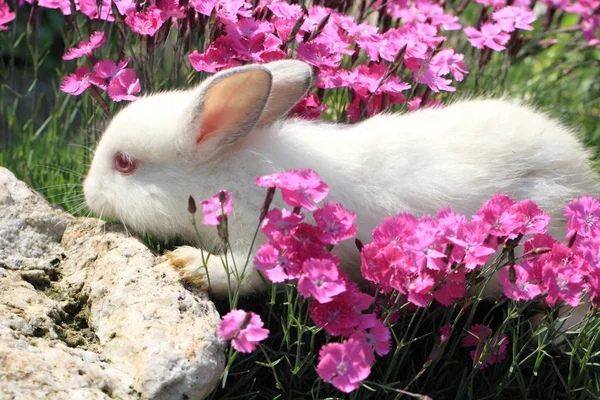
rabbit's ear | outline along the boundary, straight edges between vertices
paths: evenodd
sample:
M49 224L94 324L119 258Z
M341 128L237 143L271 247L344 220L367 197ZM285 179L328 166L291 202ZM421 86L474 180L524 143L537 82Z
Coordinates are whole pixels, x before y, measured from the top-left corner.
M203 82L192 94L191 115L191 122L187 134L181 138L181 148L205 155L215 152L220 146L233 143L250 133L255 126L264 109L271 90L272 75L268 70L258 65L253 65L224 71Z
M312 71L310 66L302 61L290 60L282 60L264 64L262 66L268 69L273 78L271 92L265 108L260 117L258 124L262 125L270 123L279 118L286 115L292 107L298 103L302 97L306 95L312 84Z

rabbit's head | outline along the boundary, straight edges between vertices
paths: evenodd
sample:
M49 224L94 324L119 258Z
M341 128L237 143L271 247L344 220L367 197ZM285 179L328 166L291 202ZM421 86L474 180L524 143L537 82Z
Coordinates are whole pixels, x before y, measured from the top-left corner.
M310 66L300 61L283 60L262 65L251 65L223 71L206 80L197 87L186 91L173 91L151 95L137 100L116 115L102 136L84 184L84 192L87 204L91 210L101 217L117 218L131 229L164 237L178 236L188 223L187 199L190 194L211 195L210 191L232 184L228 180L228 171L217 161L224 152L243 145L243 139L258 126L267 124L286 114L307 92L313 82ZM205 191L195 187L206 185Z

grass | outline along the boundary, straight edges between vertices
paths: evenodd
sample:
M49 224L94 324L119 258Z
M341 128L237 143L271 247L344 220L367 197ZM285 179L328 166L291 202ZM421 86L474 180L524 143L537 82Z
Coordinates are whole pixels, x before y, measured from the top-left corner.
M421 394L437 399L600 399L600 318L592 314L586 324L568 337L568 341L560 348L550 345L548 337L553 334L545 327L532 329L527 318L535 312L533 305L523 309L510 300L488 303L475 300L468 310L462 306L402 312L393 332L394 337L392 353L377 360L370 377L361 389L345 397L351 399L373 399L422 398ZM17 30L1 34L0 83L0 165L9 169L52 202L77 215L86 215L81 189L81 183L92 157L94 144L111 116L122 105L110 104L110 112L106 115L87 94L77 97L66 96L58 90L59 79L67 72L65 65L57 61L56 42L47 43L48 32L64 38L61 28L51 24L43 36L22 23ZM507 69L507 56L496 54L486 68L480 72L475 66L455 94L440 94L437 98L446 99L455 96L502 95L524 99L578 130L596 162L600 159L600 82L597 78L599 50L575 48L569 33L559 34L560 44L545 50L539 42L521 51L528 56L519 58ZM243 308L261 314L272 333L258 351L250 355L230 354L229 365L221 386L210 396L214 399L331 399L344 398L333 387L318 380L314 367L318 357L317 350L330 339L311 324L308 314L308 305L292 287L279 287L266 294L243 299ZM509 333L510 344L508 361L483 370L474 367L467 351L460 346L460 335L475 321ZM154 87L165 88L179 86L201 78L189 71L181 74L172 72L167 59L155 61ZM437 345L439 328L453 322L453 335L441 350L444 355L429 357ZM216 302L222 314L228 310L230 304ZM470 60L475 57L465 45L462 49ZM119 50L109 46L104 51L108 54ZM165 247L164 243L152 243L156 249ZM343 102L343 90L334 95ZM53 22L57 13L49 13ZM21 23L27 15L19 15Z

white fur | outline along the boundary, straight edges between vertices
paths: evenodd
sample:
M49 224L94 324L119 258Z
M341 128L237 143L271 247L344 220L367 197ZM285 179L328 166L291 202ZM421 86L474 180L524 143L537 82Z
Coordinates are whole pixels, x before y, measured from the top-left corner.
M219 80L227 80L225 74L219 74L196 89L156 94L136 101L116 116L101 139L84 187L89 208L103 216L120 218L129 228L166 237L182 237L193 242L196 237L187 213L187 199L190 194L198 200L206 199L222 188L233 193L234 209L229 221L230 236L236 261L243 264L256 224L266 190L254 186L254 177L288 169L309 168L315 170L330 187L329 200L339 202L357 213L357 237L365 243L369 242L373 228L386 217L405 210L420 216L447 206L470 217L494 193L504 193L516 200L531 199L553 216L550 233L560 238L564 236L563 208L568 201L585 194L598 195L597 184L585 150L572 132L530 107L503 100L488 99L464 101L438 109L426 109L403 115L380 115L355 125L290 120L268 123L275 117L284 113L303 96L310 85L310 70L301 62L286 61L264 65L274 77L266 108L271 115L262 114L258 125L248 122L246 136L235 143L218 147L211 154L195 157L196 149L190 147L190 127L198 123L197 101ZM337 247L343 266L355 279L359 276L360 257L353 241ZM111 168L115 151L125 152L142 161L140 167L131 176L122 176ZM227 291L221 260L208 262L212 288L217 294ZM216 228L199 225L203 244L216 241ZM244 291L258 290L263 286L252 268ZM277 196L274 206L284 206ZM194 265L187 269L188 274L198 268ZM186 257L193 259L188 247ZM225 113L229 119L238 116ZM235 75L235 69L225 73Z

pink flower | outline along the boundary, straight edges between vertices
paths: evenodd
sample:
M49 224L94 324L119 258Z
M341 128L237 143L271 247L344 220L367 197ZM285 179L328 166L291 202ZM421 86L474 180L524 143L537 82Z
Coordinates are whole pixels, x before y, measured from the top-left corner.
M600 15L593 15L588 17L584 17L582 21L582 30L583 36L586 41L588 46L600 46Z
M590 196L585 196L583 197L572 201L565 207L564 212L567 219L567 240L569 241L575 234L584 238L591 237L596 237L600 235L600 200L593 198Z
M383 222L374 229L372 235L374 242L382 244L397 244L405 241L415 233L418 222L415 216L409 213L401 213L394 217L389 217L384 219Z
M433 297L441 304L445 306L451 306L455 300L464 298L466 293L466 283L465 285L466 274L464 270L453 270L442 278L437 288L433 293Z
M267 6L268 9L273 12L276 17L286 19L297 21L303 14L303 10L299 5L295 4L289 4L285 2L281 1L282 2L275 2Z
M440 345L446 342L450 337L452 328L452 324L448 324L440 328L440 342L439 340Z
M254 264L257 270L262 272L271 282L278 283L295 278L295 274L289 272L299 268L294 266L294 262L291 258L290 253L286 251L285 247L281 246L277 243L271 243L269 242L262 245L257 252L254 260Z
M496 251L495 247L486 242L488 235L488 231L482 224L474 222L466 222L458 225L456 233L449 236L448 240L452 242L456 247L453 253L453 259L464 262L466 269L471 270L486 263L490 255Z
M490 339L488 339L492 333L492 329L482 325L477 324L472 326L463 339L462 347L476 347L476 349L470 352L471 357L474 363L479 364L479 368L482 369L493 364L502 362L506 357L509 340L505 333L500 338L497 333Z
M61 83L60 90L66 93L73 95L79 95L85 91L91 84L90 79L92 75L88 66L83 66L76 69L75 73L69 75L65 77Z
M52 9L60 9L63 15L71 15L71 0L37 0L37 5L41 7ZM34 4L35 0L23 0L30 4ZM18 4L20 5L23 3L19 2Z
M313 212L313 216L317 224L322 231L319 237L323 243L334 245L352 237L356 234L356 224L355 226L356 215L351 210L344 210L342 206L338 203L326 202L323 207Z
M121 61L117 64L113 61L109 59L104 60L97 62L94 66L94 72L90 80L91 83L105 90L108 88L107 80L114 78L119 72L125 68L129 61L129 58Z
M503 212L498 222L502 227L502 231L501 235L509 238L513 238L520 234L524 235L537 234L542 234L546 232L551 218L548 214L544 212L531 200L524 200L516 203Z
M463 54L455 53L454 49L450 48L443 49L433 56L430 63L439 67L438 74L443 76L449 73L452 73L453 78L458 81L462 81L464 77L464 74L468 73L466 64L463 62L464 56Z
M151 4L145 11L135 12L133 11L128 14L125 19L125 23L129 26L132 31L141 35L146 35L153 36L162 26L168 17L165 12Z
M503 32L499 25L490 23L486 23L481 26L481 32L471 26L464 29L464 32L467 36L467 38L471 45L482 50L485 46L496 51L501 51L506 49L505 45L510 38L509 34Z
M81 42L74 48L69 49L62 57L63 60L71 60L79 58L83 56L92 54L93 50L102 46L106 42L106 38L103 31L97 31L91 35L89 40L85 40Z
M103 0L99 1L95 0L79 0L79 8L83 14L87 15L91 19L98 19L110 21L114 20L111 9L111 0Z
M309 169L301 169L299 170L292 170L282 173L277 173L256 178L255 185L263 187L279 187L282 193L283 200L289 205L293 207L302 207L309 211L313 211L318 208L315 204L324 199L328 193L328 187L319 177L316 172Z
M319 362L317 366L317 373L324 381L330 383L340 390L346 393L351 392L359 387L359 383L368 377L370 373L370 367L365 356L364 348L358 340L351 338L341 343L330 343L322 347L319 354Z
M361 342L368 348L370 352L374 350L378 355L382 356L388 354L391 348L391 333L389 328L374 314L367 314L365 315L361 315L357 333L353 336Z
M481 223L488 229L492 235L501 236L504 234L504 228L500 223L500 219L505 210L509 209L514 203L510 197L500 194L496 194L483 204L479 211L472 217L472 221Z
M234 349L243 353L251 353L256 347L259 342L267 338L269 333L268 329L263 328L263 323L260 316L252 312L248 312L241 310L233 309L223 317L219 325L218 332L219 336L225 340L230 340Z
M222 215L228 216L231 212L233 207L231 193L226 190L221 190L207 200L201 201L200 203L203 207L204 217L202 222L206 225L219 225L221 222Z
M336 264L330 259L316 259L312 258L304 262L302 266L302 273L298 282L297 288L299 293L306 298L311 296L318 302L323 304L332 301L334 297L346 290L346 286L344 280L340 278L340 273Z
M438 271L443 269L445 266L443 259L447 257L444 252L446 243L444 238L437 226L436 222L432 220L421 220L417 229L414 235L406 241L405 248L412 253L416 265L420 268L426 268Z
M333 336L343 335L349 337L354 333L354 329L360 322L360 318L361 312L369 308L373 302L373 297L361 292L355 283L346 281L346 290L334 297L332 301L323 304L314 301L310 306L310 316L317 326L324 329L327 333Z
M125 68L117 72L108 85L107 91L110 98L117 102L122 100L129 101L135 101L138 97L134 95L140 91L140 82L134 70L129 68Z
M298 58L309 64L319 68L324 66L327 67L337 68L343 57L340 53L332 53L329 47L324 44L318 43L310 42L308 43L301 43L296 50Z
M303 219L303 215L293 213L286 209L274 209L269 211L262 224L262 230L269 239L274 240L279 240L285 236L289 235L292 231Z
M4 0L0 0L0 31L7 30L9 30L9 27L3 25L10 22L16 18L16 13L14 12L10 12L9 6L8 5Z
M188 58L192 66L198 71L203 71L213 73L217 72L220 69L225 69L241 65L241 62L236 60L237 53L234 47L233 41L228 37L220 37L210 45L203 54L199 54L197 50L191 53Z
M326 103L320 104L318 96L314 92L303 98L290 110L289 115L291 117L297 117L310 120L316 119L320 118L324 111L328 109L328 105Z
M585 284L583 277L584 269L584 259L580 256L572 252L568 247L561 243L555 243L551 252L542 255L537 262L538 276L541 271L541 286L548 293L545 301L548 305L555 306L558 302L563 301L573 307L575 307L580 303Z
M498 273L499 281L503 285L504 294L509 298L515 300L532 300L537 296L541 294L541 290L538 284L533 283L533 272L530 265L525 262L520 265L506 266Z
M492 15L492 19L497 22L501 29L505 32L512 32L516 29L528 30L529 31L533 30L533 26L529 25L537 19L536 15L529 9L520 7L508 6L496 11Z
M134 12L136 7L136 1L134 0L112 0L114 4L115 4L117 8L119 13L122 15L128 15L130 12Z
M186 6L179 6L180 0L161 0L158 7L165 13L167 17L171 17L176 19L185 18L186 16Z

